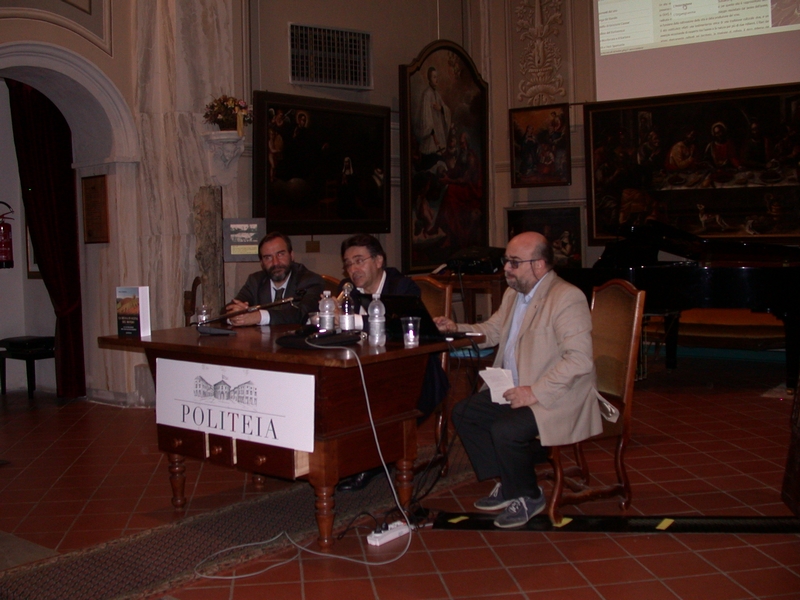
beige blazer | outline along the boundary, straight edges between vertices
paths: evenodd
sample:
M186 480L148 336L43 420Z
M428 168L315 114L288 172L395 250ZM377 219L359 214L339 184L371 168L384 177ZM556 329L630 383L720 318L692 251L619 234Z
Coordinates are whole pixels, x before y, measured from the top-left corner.
M595 387L596 377L594 368L591 332L592 328L591 315L585 295L576 287L566 282L552 270L541 282L525 313L516 346L517 366L520 386L530 386L538 402L531 407L536 418L542 444L546 446L569 444L586 439L603 431ZM476 331L486 336L486 346L498 346L494 367L502 367L504 350L509 333L517 292L510 288L505 291L500 308L486 322L478 324L458 324L459 331Z

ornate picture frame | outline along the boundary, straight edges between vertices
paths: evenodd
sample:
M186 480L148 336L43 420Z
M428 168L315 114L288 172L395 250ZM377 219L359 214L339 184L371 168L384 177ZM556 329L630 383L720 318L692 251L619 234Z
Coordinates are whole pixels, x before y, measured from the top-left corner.
M627 227L657 220L705 238L797 243L800 239L800 84L588 104L584 106L589 243L603 245Z
M507 240L525 231L535 231L545 236L552 245L554 253L554 264L556 268L579 268L584 266L587 247L585 203L579 202L544 203L517 205L505 209L505 215Z
M390 111L389 107L266 92L254 91L253 186L253 218L266 218L268 231L278 230L288 235L349 234L358 232L383 233L390 231Z
M439 39L425 47L411 64L399 66L400 98L402 265L403 271L409 273L429 271L446 262L453 254L467 247L488 247L488 223L489 219L486 183L488 169L488 87L467 52L454 42Z
M511 145L511 188L571 185L571 166L569 104L564 103L538 107L509 109L509 134Z

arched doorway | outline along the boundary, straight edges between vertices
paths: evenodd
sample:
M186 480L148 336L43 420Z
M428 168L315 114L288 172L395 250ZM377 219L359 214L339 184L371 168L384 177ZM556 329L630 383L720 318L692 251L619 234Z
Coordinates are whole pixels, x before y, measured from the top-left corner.
M136 169L139 155L138 136L130 108L113 82L96 66L74 52L48 44L25 42L0 45L0 75L30 85L50 99L60 109L73 134L73 165L79 183L81 177L104 174L109 177L109 210L116 205L120 195L133 194L136 187ZM105 358L96 347L95 339L99 335L108 333L109 307L105 292L115 278L107 273L124 271L139 253L134 237L119 234L101 248L81 247L81 276L84 305L83 333L86 364L99 373L113 371L124 373L126 369L107 369ZM88 373L88 384L103 389L110 389L107 383Z

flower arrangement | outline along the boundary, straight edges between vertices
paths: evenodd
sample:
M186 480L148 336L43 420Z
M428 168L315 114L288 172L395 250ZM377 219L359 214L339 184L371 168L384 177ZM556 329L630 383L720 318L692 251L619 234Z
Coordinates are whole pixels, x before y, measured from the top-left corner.
M251 110L247 102L224 94L206 105L205 109L204 118L206 123L219 125L220 130L237 130L239 115L241 115L241 120L243 124L247 124L252 123L252 115Z

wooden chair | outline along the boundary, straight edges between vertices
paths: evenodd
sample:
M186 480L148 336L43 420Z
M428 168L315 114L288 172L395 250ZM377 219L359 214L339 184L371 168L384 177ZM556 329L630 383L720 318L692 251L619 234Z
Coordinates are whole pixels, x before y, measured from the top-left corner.
M327 275L321 275L324 281L324 290L330 291L332 296L335 297L337 296L340 279Z
M608 402L618 409L620 414L616 424L603 418L603 432L589 440L616 438L615 460L616 482L609 485L590 486L588 465L584 455L582 443L573 444L576 465L565 469L562 463L562 453L567 446L550 446L550 462L553 468L554 487L547 509L553 524L559 524L562 519L560 512L561 506L617 496L621 496L620 508L627 509L631 501L631 488L624 462L625 451L630 439L631 413L644 306L645 292L639 291L627 281L615 278L594 289L592 300L592 336L595 367L597 374L597 389Z
M192 285L191 290L184 290L184 302L183 307L185 322L185 326L187 327L191 325L191 320L195 313L196 309L197 289L201 284L201 278L198 276L194 278Z
M420 288L422 293L422 301L432 317L441 316L451 317L452 307L452 284L444 284L431 277L422 275L410 276ZM436 424L435 429L436 455L430 460L441 462L440 475L445 476L449 468L447 457L448 443L448 426L450 409L448 395L436 409ZM444 372L449 374L449 355L446 351L441 356L441 362ZM418 465L417 470L427 467L428 462L422 465Z

